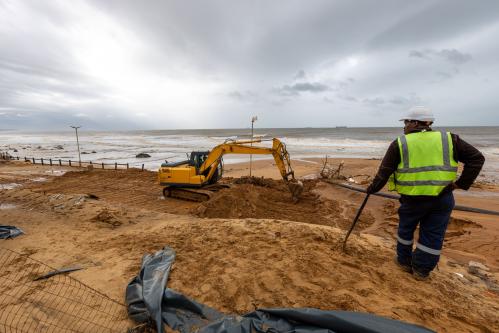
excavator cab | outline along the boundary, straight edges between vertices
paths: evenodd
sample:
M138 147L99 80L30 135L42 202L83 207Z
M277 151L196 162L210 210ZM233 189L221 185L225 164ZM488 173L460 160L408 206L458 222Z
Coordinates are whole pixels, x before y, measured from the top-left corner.
M197 171L199 170L202 164L203 164L210 152L208 151L195 151L190 154L190 158L189 163L190 165L195 167Z
M177 162L169 162L165 161L165 163L162 163L161 167L172 167L187 166L191 166L195 167L197 173L207 157L210 152L208 151L194 151L189 154L188 155L188 159Z
M190 165L195 167L196 171L196 174L200 174L206 177L210 173L212 166L208 166L204 171L200 172L200 170L207 158L211 151L200 151L198 152L192 152L190 156ZM223 168L222 157L220 157L220 162L216 166L217 170L215 172L212 177L209 178L207 183L212 184L216 183L222 176Z

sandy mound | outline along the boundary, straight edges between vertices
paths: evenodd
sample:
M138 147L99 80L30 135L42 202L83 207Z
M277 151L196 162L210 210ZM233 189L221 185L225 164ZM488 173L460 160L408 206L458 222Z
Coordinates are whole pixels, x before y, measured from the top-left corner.
M317 180L305 180L303 193L299 201L295 204L287 187L283 181L264 178L245 177L232 180L232 187L218 192L208 201L200 204L192 211L200 217L219 218L253 218L286 220L333 226L345 228L351 225L351 216L355 215L356 207L342 205L336 200L327 199L314 192ZM371 213L367 212L361 216L357 228L362 229L373 223L374 219Z
M91 219L91 221L96 222L103 223L111 227L117 227L122 225L123 223L122 221L116 212L111 211L107 209L102 209L98 214Z
M171 222L156 228L156 235L153 239L146 235L123 235L110 242L115 247L120 249L121 254L149 252L168 244L176 249L178 256L169 286L182 291L202 301L226 311L247 312L254 306L304 306L376 312L393 311L390 300L397 304L400 311L425 318L420 312L420 308L441 308L443 313L434 314L433 319L444 318L446 311L456 311L465 317L465 311L455 309L462 306L454 297L464 300L468 296L459 294L466 284L446 272L437 272L436 277L428 284L416 281L408 274L398 270L391 259L394 252L377 238L353 236L347 252L343 253L340 248L344 233L334 228L297 223L262 220L205 220L194 223L179 221L174 228ZM104 249L105 244L95 243L93 247ZM466 308L473 305L469 303L473 299L466 299ZM417 299L421 304L415 307L413 302ZM140 267L137 261L132 271ZM432 316L424 319L431 320Z
M345 228L349 227L358 207L353 204L327 198L315 191L317 180L304 180L304 191L299 202L295 204L286 185L282 180L254 177L246 177L234 179L224 179L225 183L231 184L231 188L218 191L209 201L202 203L197 203L162 197L162 187L157 184L156 173L147 171L133 170L104 171L94 170L92 171L72 171L45 183L30 184L24 187L35 193L45 193L55 195L73 195L78 192L87 197L94 196L107 202L115 203L117 207L134 207L151 211L180 214L193 214L200 217L217 218L258 218L287 220L334 226ZM357 227L359 231L374 223L374 218L368 209L361 217Z

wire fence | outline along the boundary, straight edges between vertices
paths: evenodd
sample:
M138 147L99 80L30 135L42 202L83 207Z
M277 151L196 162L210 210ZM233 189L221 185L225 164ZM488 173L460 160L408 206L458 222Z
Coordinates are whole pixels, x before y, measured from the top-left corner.
M51 267L29 257L4 248L0 248L0 333L35 332L93 332L119 332L136 331L131 329L133 325L128 319L125 306L69 276L60 274L40 279L44 275L55 270Z

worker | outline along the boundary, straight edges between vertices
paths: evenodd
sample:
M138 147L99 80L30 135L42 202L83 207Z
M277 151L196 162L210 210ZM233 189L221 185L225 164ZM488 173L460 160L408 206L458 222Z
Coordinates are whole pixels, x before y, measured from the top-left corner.
M455 134L448 132L433 131L431 127L434 121L433 113L428 107L417 106L410 109L400 121L404 121L404 134L391 143L381 163L379 170L366 191L371 194L379 192L388 181L390 190L395 190L400 194L399 223L397 239L397 256L394 260L403 270L413 274L416 279L425 281L438 262L451 212L455 204L453 190L457 189L468 190L478 175L484 163L484 157L478 150ZM460 177L456 181L458 162L462 162L464 166ZM414 248L414 233L419 223L419 236Z

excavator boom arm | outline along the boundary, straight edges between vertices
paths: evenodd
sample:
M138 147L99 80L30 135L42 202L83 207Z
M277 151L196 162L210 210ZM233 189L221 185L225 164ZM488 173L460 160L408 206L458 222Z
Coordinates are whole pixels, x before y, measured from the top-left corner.
M244 141L240 142L226 143L216 146L209 154L199 170L201 174L211 167L206 179L210 180L213 176L223 155L228 154L248 154L273 155L274 159L283 179L288 182L290 175L292 180L295 177L291 166L289 155L284 144L276 138L274 138L272 148L249 146L246 144L257 143L261 142L261 140Z

